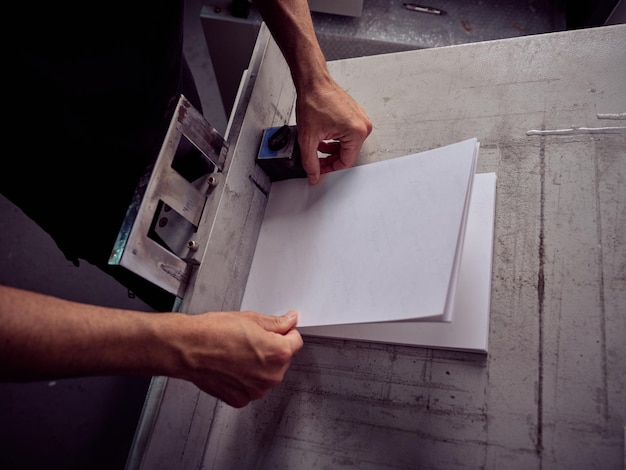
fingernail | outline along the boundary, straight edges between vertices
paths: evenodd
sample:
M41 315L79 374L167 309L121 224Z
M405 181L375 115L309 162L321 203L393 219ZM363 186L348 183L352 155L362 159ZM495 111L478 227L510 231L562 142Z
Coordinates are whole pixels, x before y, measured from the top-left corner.
M308 180L310 184L314 185L318 183L319 178L313 175L309 175Z
M297 312L295 311L288 311L285 315L285 317L289 319L293 319L293 318L297 317Z

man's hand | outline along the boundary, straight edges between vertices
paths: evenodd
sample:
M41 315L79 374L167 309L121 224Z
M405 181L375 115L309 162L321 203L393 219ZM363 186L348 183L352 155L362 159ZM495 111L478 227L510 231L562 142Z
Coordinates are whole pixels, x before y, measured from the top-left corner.
M332 171L348 168L354 165L363 143L372 131L372 124L362 107L334 82L331 81L324 86L315 86L305 93L298 95L296 106L296 117L298 129L298 138L302 159L302 164L307 174L310 183L315 184L319 181L320 175ZM319 158L317 151L329 155L324 158Z
M270 389L281 383L293 357L303 346L302 338L296 329L297 313L293 311L279 317L269 316L247 311L245 312L221 312L187 316L186 319L192 327L186 330L184 343L179 344L184 363L178 372L174 374L193 382L201 389L234 407L243 407L253 400L261 398L267 394Z
M319 182L320 174L349 167L355 163L363 142L372 131L372 124L364 111L332 78L327 70L325 58L318 43L307 0L254 0L256 5L288 63L297 93L296 116L302 163L311 184ZM317 150L330 155L326 158L318 159ZM338 141L329 143L323 141Z
M221 312L190 315L179 313L147 313L85 304L0 285L0 381L28 381L99 375L122 375L167 376L189 380L205 391L235 407L243 407L252 400L260 398L282 381L293 357L303 346L302 338L296 329L297 315L293 310L280 317L268 316L252 312Z

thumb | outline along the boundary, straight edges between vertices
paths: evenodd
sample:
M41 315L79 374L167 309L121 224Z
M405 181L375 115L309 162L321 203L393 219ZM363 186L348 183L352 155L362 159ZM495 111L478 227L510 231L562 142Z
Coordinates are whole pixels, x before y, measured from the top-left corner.
M287 333L295 327L297 323L297 319L298 315L296 311L290 310L285 314L281 316L267 316L262 325L265 330L269 332L272 332L283 335Z

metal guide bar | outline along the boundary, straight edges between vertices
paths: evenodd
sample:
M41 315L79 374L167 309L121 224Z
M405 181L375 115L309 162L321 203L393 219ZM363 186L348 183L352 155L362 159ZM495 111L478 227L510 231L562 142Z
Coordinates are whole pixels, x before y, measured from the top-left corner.
M155 377L153 381L144 406L126 464L126 470L154 467L160 457L154 458L155 446L162 449L161 442L163 434L181 436L190 430L189 420L181 417L190 415L198 421L192 428L196 434L197 439L171 439L166 458L157 463L161 467L175 468L184 467L177 456L184 460L185 455L195 457L197 449L187 449L192 443L207 440L212 418L206 418L206 413L199 413L204 419L199 418L195 413L199 404L211 414L218 401L209 395L201 393L196 386L188 382L161 377ZM214 174L224 181L235 153L239 146L242 129L250 101L267 48L276 44L272 43L268 28L262 25L247 73L242 80L239 99L231 118L227 132L228 143L222 146L219 163L224 172ZM228 186L225 181L219 187L219 191L212 195L207 201L196 237L198 244L203 247L206 254L214 220ZM201 284L209 281L203 277L197 280L197 273L201 267L209 272L209 261L201 263L199 268L194 270L191 277L188 290L195 291L197 281ZM161 409L161 405L171 396L177 396L181 406L170 413L168 407ZM179 299L177 311L188 311L192 295ZM272 125L273 121L262 123L263 127ZM242 172L239 176L247 181L247 175ZM254 186L249 184L250 191L255 191ZM250 162L254 165L254 158L250 158Z

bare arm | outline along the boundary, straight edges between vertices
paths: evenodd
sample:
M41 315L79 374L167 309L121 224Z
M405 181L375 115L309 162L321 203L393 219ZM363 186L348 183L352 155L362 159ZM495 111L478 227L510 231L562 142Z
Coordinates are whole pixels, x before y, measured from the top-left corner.
M0 379L22 381L93 375L162 375L189 380L205 391L236 407L245 406L249 401L260 398L281 382L292 358L302 347L302 340L295 327L298 316L293 311L281 317L266 316L251 312L224 312L189 315L177 313L147 313L82 304L0 285Z
M318 183L320 174L353 166L363 143L372 130L372 124L365 112L331 77L326 66L326 61L317 41L307 0L254 0L256 5L287 61L293 78L297 93L296 114L299 144L301 149L303 165L312 184ZM318 160L317 149L332 154L327 158ZM339 140L339 145L326 145L323 140Z

